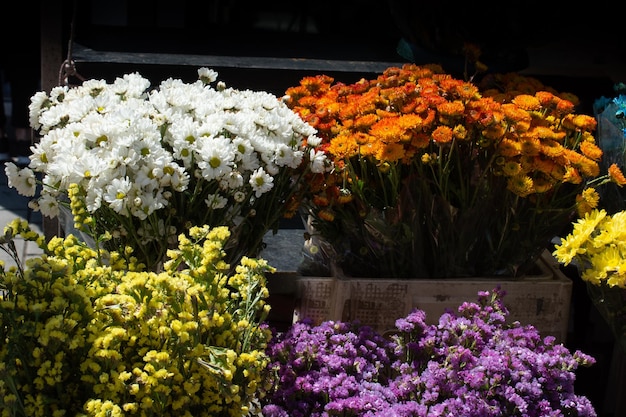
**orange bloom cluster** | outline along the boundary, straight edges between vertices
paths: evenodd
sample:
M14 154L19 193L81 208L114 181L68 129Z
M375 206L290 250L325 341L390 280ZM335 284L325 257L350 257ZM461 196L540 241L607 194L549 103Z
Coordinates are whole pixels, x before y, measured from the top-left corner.
M574 104L547 91L540 91L532 95L519 93L509 103L500 103L492 97L483 97L474 84L441 73L436 66L422 67L406 65L402 68L389 68L375 80L362 80L353 85L333 84L333 79L323 75L304 78L299 86L287 89L288 104L319 131L319 135L327 140L326 152L330 154L339 168L334 173L341 176L345 160L355 157L369 159L373 166L383 169L390 163L412 164L424 161L424 155L433 155L434 159L448 151L456 140L456 146L463 146L472 151L465 158L474 159L485 153L496 163L488 165L489 171L480 175L501 175L507 178L509 190L523 197L536 193L544 193L563 182L581 183L583 179L598 176L600 170L598 162L603 154L592 136L597 121L592 116L573 114ZM334 190L326 190L326 206L331 205L327 198L338 199L342 181L332 180Z
M386 212L385 217L401 223L408 208L399 209L408 195L413 202L427 197L441 199L452 213L470 209L491 194L509 193L494 210L499 213L516 210L517 199L532 199L531 204L545 204L541 209L555 208L572 211L576 204L576 197L600 172L601 149L597 146L592 133L597 125L594 117L574 113L575 103L549 91L520 92L509 98L504 95L484 94L474 83L453 78L437 66L420 66L408 64L400 68L392 67L376 78L347 85L324 75L305 77L300 84L286 90L286 103L318 130L318 136L324 139L323 149L336 165L331 173L314 178L311 214L318 220L317 227L324 233L324 225L319 221L335 221L350 204L352 212L365 218L372 208ZM557 192L565 184L571 184L575 192L568 201L556 200ZM618 167L611 167L611 179L622 182L624 178ZM594 199L579 197L588 211ZM396 208L392 216L389 208ZM430 232L440 234L440 230Z
M523 75L516 73L491 73L482 78L478 85L483 95L492 97L497 101L509 101L516 96L520 94L526 94L533 95L539 92L547 92L557 96L568 101L576 107L580 104L579 98L575 94L567 92L559 92L555 89L542 83L541 81L534 77Z

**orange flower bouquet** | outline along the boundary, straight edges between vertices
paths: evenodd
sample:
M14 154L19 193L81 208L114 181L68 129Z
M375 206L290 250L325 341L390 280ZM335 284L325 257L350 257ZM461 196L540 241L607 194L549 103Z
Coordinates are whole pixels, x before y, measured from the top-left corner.
M599 196L593 187L605 181L626 182L618 167L612 166L608 175L600 175L599 162L603 154L592 135L597 123L593 117L575 113L575 103L546 90L532 94L520 93L511 98L485 94L472 82L455 79L436 66L419 66L408 64L401 68L391 67L376 78L347 85L324 75L306 77L286 91L286 104L318 130L324 151L334 164L332 172L312 175L312 193L304 206L315 231L318 235L325 258L342 269L346 275L362 277L424 277L519 276L527 272L550 241L578 215L597 206Z

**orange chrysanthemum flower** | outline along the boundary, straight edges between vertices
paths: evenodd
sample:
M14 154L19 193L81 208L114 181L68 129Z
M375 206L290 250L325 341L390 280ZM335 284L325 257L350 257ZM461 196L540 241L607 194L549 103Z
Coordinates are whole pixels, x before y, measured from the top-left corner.
M577 212L579 217L583 217L592 210L597 207L600 198L598 192L593 188L586 188L582 193L576 196L577 208Z
M452 129L448 126L438 126L432 133L432 137L434 142L438 144L445 144L450 142L453 138L453 133Z
M550 92L546 91L536 91L535 96L539 101L542 107L549 108L554 107L558 101L559 99L556 95Z
M327 151L337 159L350 158L358 153L359 147L355 139L354 135L346 133L345 134L341 134L332 139L330 143Z
M563 119L563 126L569 129L575 130L592 131L596 129L597 123L596 119L592 116L581 114L567 114Z
M566 169L565 175L563 177L563 181L567 183L576 184L581 184L583 180L583 179L579 172L575 167L569 166Z
M562 92L559 97L562 100L558 100L556 108L557 112L562 112L562 114L569 113L573 112L576 106L580 105L580 100L577 95L567 92Z
M284 94L283 99L287 104L291 104L295 101L299 101L302 97L307 96L310 94L308 89L303 85L297 85L299 86L289 87Z
M551 158L537 157L539 158L534 158L533 171L535 171L544 174L544 175L554 177L554 173L559 173L559 168L561 168L560 175L564 175L565 171L564 167L558 164Z
M617 164L613 163L608 169L608 174L611 181L615 183L619 186L621 187L625 185L626 185L626 178Z
M581 173L585 177L589 177L589 178L598 176L600 172L600 168L597 162L586 157L582 156L577 166Z
M449 101L441 103L437 106L437 111L442 115L448 117L459 117L463 115L465 108L464 104L458 100L453 101Z
M595 188L585 188L587 189L583 190L582 194L580 195L583 200L593 208L597 207L600 200L600 197L598 193Z
M357 130L365 131L378 121L378 117L375 113L370 113L356 118L355 117L353 126L351 127Z
M378 149L375 156L379 161L383 161L392 163L398 161L404 157L404 149L402 145L397 143L390 143L386 144L382 144Z
M505 135L506 131L506 126L502 124L492 124L483 130L482 133L485 138L492 140L496 140L501 138Z
M512 103L518 106L522 109L529 111L536 111L540 109L541 105L539 99L532 95L526 94L521 94L512 99Z
M348 189L342 188L339 193L337 200L338 203L343 204L347 204L353 201L354 200L354 196L350 190Z
M520 140L521 151L524 155L531 156L535 156L540 154L541 148L541 142L538 138L531 136L525 135Z
M526 197L533 192L533 180L529 177L525 175L518 175L510 178L507 182L507 189L517 195L521 197Z
M479 90L477 86L469 82L463 82L456 86L455 86L454 90L460 99L464 101L468 101L474 99L479 98L480 96Z
M505 176L512 177L517 175L521 173L522 171L521 165L517 162L513 161L508 161L503 165L502 170Z
M313 200L314 204L320 207L325 207L329 205L330 201L326 195L317 194L313 196Z
M314 93L320 90L324 90L328 89L334 80L332 77L325 75L317 75L315 76L311 76L303 77L300 83L303 86L310 92Z
M398 122L398 117L388 117L380 120L370 127L369 134L378 138L382 141L387 143L394 142L398 141L404 133L404 131Z
M521 134L526 132L530 129L531 125L531 120L520 120L522 121L515 122L512 126L511 131L517 134Z
M423 121L422 117L416 114L404 114L398 118L397 122L401 129L406 131L407 130L417 130L421 128Z
M552 140L541 140L541 148L540 152L550 158L556 159L564 154L565 149L559 142Z
M357 104L352 102L348 102L346 103L342 103L342 105L340 109L338 117L342 120L352 119L353 118L360 113Z
M430 143L430 136L424 132L420 132L412 136L411 142L411 146L416 149L422 149L427 147Z
M591 159L595 161L599 161L602 157L603 153L602 149L600 148L594 143L588 140L587 140L580 143L580 151L586 156Z
M506 120L511 121L509 122L515 123L523 121L529 122L531 121L531 117L526 110L512 103L505 103L500 107L505 116Z
M594 209L587 203L583 199L576 204L577 215L579 218L583 218Z
M313 109L314 109L317 103L318 99L317 97L309 95L307 95L302 97L298 100L299 106L309 109L310 112L312 108Z
M542 175L538 175L533 178L533 192L538 194L545 193L549 191L553 188L555 182L553 178Z
M558 99L557 101L555 111L560 115L565 115L573 112L577 103L578 99L577 97L572 95L567 97L571 97L567 99Z
M317 212L317 216L321 219L328 222L333 222L335 219L335 214L330 210L323 209L318 211Z
M565 136L565 132L560 131L556 132L552 128L545 126L536 126L531 129L528 133L540 139L548 139L556 141L562 140Z
M362 132L357 132L352 135L352 136L355 142L359 145L365 145L372 142L376 142L377 140L376 138L366 133Z
M522 152L522 147L520 142L505 138L499 142L497 149L497 154L507 157L512 157L520 155Z

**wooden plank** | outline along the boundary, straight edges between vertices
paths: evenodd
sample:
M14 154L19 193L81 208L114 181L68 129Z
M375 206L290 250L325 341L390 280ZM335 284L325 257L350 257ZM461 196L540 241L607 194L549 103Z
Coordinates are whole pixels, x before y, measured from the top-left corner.
M401 66L405 63L399 62L362 61L272 57L252 57L182 54L100 51L94 50L79 44L74 44L73 58L77 64L82 62L97 63L136 64L159 65L176 65L213 68L215 67L278 70L303 70L310 71L363 72L380 73L392 66Z

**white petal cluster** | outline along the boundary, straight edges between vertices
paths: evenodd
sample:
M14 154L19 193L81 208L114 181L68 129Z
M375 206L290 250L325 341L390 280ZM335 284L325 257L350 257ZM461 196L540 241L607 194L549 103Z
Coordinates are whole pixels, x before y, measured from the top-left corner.
M93 213L105 205L121 216L133 216L142 220L161 209L170 206L178 193L189 191L190 184L207 183L215 185L201 188L206 191L201 200L206 210L226 208L231 204L252 202L275 187L275 177L287 169L295 171L305 165L311 172L321 172L329 167L323 153L314 147L321 142L315 136L315 130L272 94L223 87L214 89L210 84L217 79L217 73L207 68L198 70L199 80L193 83L171 78L164 81L155 89L150 89L150 81L136 73L128 74L109 83L103 80L89 80L76 87L56 87L48 94L40 92L33 96L29 107L31 125L43 135L35 146L29 167L24 170L6 170L11 184L27 195L33 195L32 179L35 172L41 173L44 186L39 197L42 214L54 217L58 212L50 202L66 192L70 184L77 183L87 192L88 210Z

